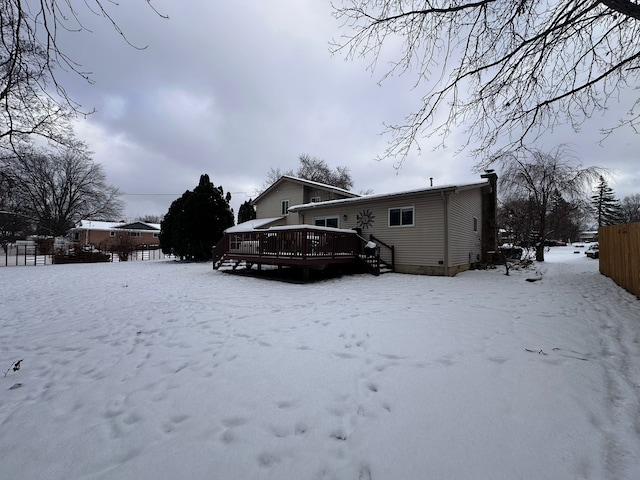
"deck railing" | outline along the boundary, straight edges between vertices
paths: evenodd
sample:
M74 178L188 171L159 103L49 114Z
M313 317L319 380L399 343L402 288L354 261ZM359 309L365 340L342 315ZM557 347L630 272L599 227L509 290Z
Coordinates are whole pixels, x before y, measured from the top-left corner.
M370 235L370 239L380 247L381 246L386 248L390 257L390 262L385 261L381 258L379 259L385 263L393 271L395 271L395 245L389 245L373 235Z
M329 263L337 261L348 261L357 257L360 248L359 239L355 232L325 230L311 227L298 228L272 229L261 231L242 232L226 234L219 244L215 246L213 251L214 263L224 256L231 258L248 258L257 261L271 262L282 261L289 263L295 261L321 263L324 259Z

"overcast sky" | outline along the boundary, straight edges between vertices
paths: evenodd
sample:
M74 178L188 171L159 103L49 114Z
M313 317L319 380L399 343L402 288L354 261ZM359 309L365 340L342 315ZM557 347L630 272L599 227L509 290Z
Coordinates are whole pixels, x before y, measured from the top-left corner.
M473 182L480 178L472 169L476 161L469 152L455 153L463 138L452 134L445 149L433 151L434 142L422 141L422 153L413 152L397 172L393 160L375 161L376 156L384 152L389 137L383 136L384 123L399 123L419 105L420 91L411 90L415 77L391 78L378 86L383 71L369 72L367 60L349 61L329 53L329 41L341 35L340 24L332 16L329 0L235 0L231 2L153 0L156 9L170 17L167 21L153 13L144 0L134 0L110 9L131 42L148 48L139 51L131 47L102 19L80 9L84 23L92 32L68 33L63 40L73 59L92 72L93 85L71 76L66 80L69 93L88 110L95 108L96 112L76 122L76 135L87 143L107 173L109 182L122 190L128 220L148 214L165 214L171 202L186 190L195 188L202 172L231 193L235 214L241 202L255 197L271 168L296 169L299 155L304 153L324 159L331 166L348 165L357 191L372 189L376 194L428 186L430 176L436 185ZM616 171L612 185L618 197L640 192L639 136L628 129L618 131L602 145L598 145L598 128L612 124L629 109L629 104L621 101L619 111L612 107L606 116L593 118L581 133L557 132L537 147L549 150L561 143L570 144L583 165L597 165Z

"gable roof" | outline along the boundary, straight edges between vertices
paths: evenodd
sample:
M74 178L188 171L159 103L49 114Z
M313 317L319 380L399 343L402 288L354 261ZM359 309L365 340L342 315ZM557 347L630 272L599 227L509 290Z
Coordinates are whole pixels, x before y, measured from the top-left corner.
M142 222L137 221L132 223L126 224L122 224L113 228L132 230L160 230L160 224L153 224Z
M286 182L290 182L299 184L305 186L316 188L335 193L351 198L361 197L359 195L338 187L333 186L288 175L283 175L275 182L253 200L252 203L254 205L265 196L280 185Z
M270 224L280 220L285 217L272 217L274 218L254 219L250 220L228 228L223 233L234 233L241 232L252 231L256 229L265 228Z
M119 229L138 230L143 230L160 231L160 224L156 224L143 222L134 222L128 224L124 222L111 222L87 220L82 220L72 229L105 230Z
M406 191L382 194L376 194L361 196L354 198L350 198L303 204L289 207L289 211L310 210L308 209L333 205L348 204L366 202L373 200L382 200L402 196L428 193L432 194L444 192L456 192L476 188L488 187L491 184L486 180L471 184L449 185L411 190Z

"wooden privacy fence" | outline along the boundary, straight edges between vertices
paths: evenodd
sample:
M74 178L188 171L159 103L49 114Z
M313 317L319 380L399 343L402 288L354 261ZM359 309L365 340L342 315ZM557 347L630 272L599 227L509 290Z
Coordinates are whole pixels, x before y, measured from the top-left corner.
M633 223L599 227L599 267L600 273L611 278L618 285L640 298L640 222Z

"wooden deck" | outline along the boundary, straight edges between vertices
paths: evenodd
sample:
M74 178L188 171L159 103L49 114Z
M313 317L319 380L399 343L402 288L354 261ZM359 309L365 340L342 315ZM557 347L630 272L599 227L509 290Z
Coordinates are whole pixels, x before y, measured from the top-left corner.
M323 228L304 225L299 227L274 227L264 230L257 230L242 232L227 233L213 249L213 256L214 268L223 258L245 262L259 266L263 264L271 265L294 266L305 268L335 264L358 263L368 263L372 269L377 261L375 251L368 256L364 255L363 240L353 231Z

